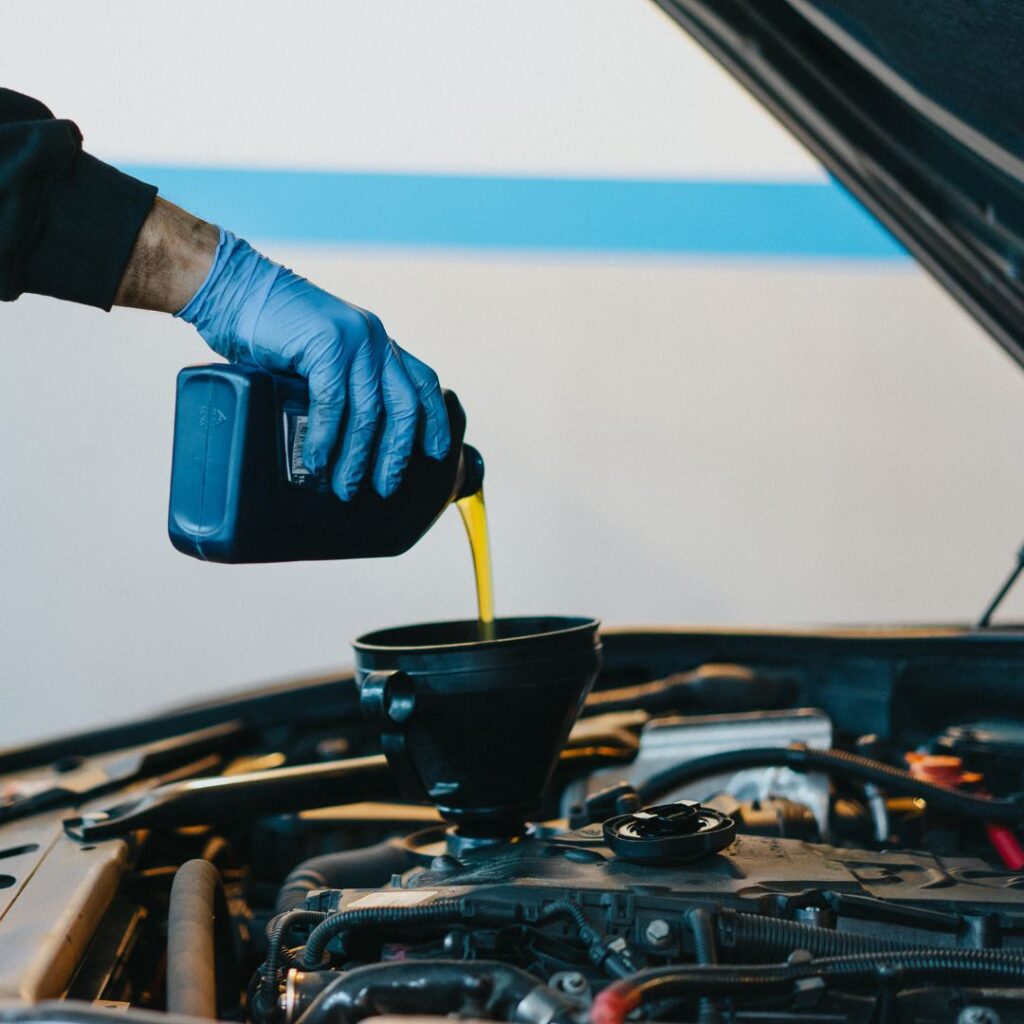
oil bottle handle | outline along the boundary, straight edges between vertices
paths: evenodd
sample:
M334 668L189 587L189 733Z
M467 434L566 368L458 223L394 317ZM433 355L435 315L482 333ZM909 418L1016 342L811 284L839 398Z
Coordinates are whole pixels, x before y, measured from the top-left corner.
M379 731L382 748L401 788L409 798L419 800L429 799L405 743L404 727L415 711L416 701L414 680L401 670L371 671L364 679L360 688L360 706L364 716L376 725Z

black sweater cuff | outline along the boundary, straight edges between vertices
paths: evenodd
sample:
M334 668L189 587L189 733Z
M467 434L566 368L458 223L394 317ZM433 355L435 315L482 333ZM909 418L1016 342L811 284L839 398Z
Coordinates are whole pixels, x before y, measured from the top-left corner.
M152 206L157 192L156 188L121 172L84 152L80 152L70 174L55 181L50 186L42 218L22 266L20 290L110 309L140 229Z

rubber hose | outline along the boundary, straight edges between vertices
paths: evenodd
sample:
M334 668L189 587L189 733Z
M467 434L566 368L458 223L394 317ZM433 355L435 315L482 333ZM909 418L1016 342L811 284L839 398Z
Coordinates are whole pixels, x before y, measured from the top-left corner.
M527 1024L572 1024L578 1013L578 1004L522 969L496 961L412 960L371 965L346 972L328 985L301 1016L296 1024L353 1024L368 1016L399 1014L442 1016L468 1008L472 1017L484 1016Z
M744 963L757 962L771 962L783 960L795 949L805 950L815 957L834 957L909 949L907 943L896 940L820 927L806 923L737 912L723 911L716 917L715 926L719 949L731 953L730 959Z
M555 916L566 916L570 918L579 933L589 928L586 916L578 905L568 900L556 900L542 906L540 912L540 919L545 921Z
M994 799L936 785L913 777L910 773L887 764L841 750L818 750L795 746L759 748L721 752L690 760L657 773L636 789L642 803L650 804L693 781L719 774L753 768L785 766L800 772L815 771L838 775L865 783L873 783L888 791L906 796L922 798L934 809L951 814L983 821L1010 824L1024 824L1024 801L1017 799Z
M752 996L769 992L786 991L793 982L809 978L818 978L837 983L840 987L877 989L881 986L905 988L915 984L937 981L944 985L965 984L1017 987L1024 983L1024 952L1009 953L1000 950L936 949L862 954L857 956L819 959L804 962L768 965L719 966L682 966L647 970L607 987L595 998L591 1015L591 1024L621 1024L627 1015L641 1005L654 1000L712 995Z
M363 927L416 924L434 922L440 923L457 922L465 915L460 899L442 899L425 906L401 907L377 907L355 910L341 911L330 916L315 928L308 938L304 951L303 962L304 970L314 970L321 966L326 947L333 938L345 931Z
M291 929L301 925L318 925L328 916L325 912L302 910L292 910L277 916L271 923L266 960L262 970L262 980L259 992L260 999L259 1014L265 1018L275 1017L278 991L279 977L283 961L283 943Z
M628 982L647 996L657 991L658 996L695 994L700 991L725 995L729 989L759 989L784 987L794 981L814 977L845 983L849 987L865 986L873 988L887 979L896 980L904 987L937 979L946 984L958 982L983 984L1001 982L1024 983L1024 955L997 950L919 950L888 953L869 953L846 957L821 958L800 963L730 966L664 968L638 974Z
M713 965L718 962L714 924L710 913L702 907L693 907L686 915L686 921L690 929L694 942L696 964L703 966ZM719 1017L718 1009L711 997L702 997L699 1004L698 1024L717 1024Z
M564 899L551 902L541 907L537 923L543 923L557 916L568 916L573 923L579 938L585 944L590 960L606 974L614 978L629 977L636 969L629 956L621 956L622 951L613 950L613 945L609 940L607 935L589 924L583 910L575 903Z
M288 874L277 897L276 912L281 913L299 906L311 891L318 889L374 888L386 885L394 874L400 874L411 866L411 853L400 841L390 840L372 846L321 855L302 862Z
M223 952L218 956L216 948L216 931L230 935L230 923L223 885L216 867L204 860L191 860L182 865L176 873L171 888L168 913L166 1003L168 1013L204 1018L216 1018L218 1014L218 990L223 991L222 1005L230 1005L231 998L237 1000L238 989L229 995L226 984L230 976Z

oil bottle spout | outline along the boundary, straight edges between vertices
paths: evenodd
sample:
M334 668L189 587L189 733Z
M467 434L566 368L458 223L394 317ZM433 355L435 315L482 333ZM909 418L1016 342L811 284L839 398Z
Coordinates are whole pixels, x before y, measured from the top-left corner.
M484 462L482 456L478 450L469 444L463 446L462 455L460 462L458 485L456 495L456 500L471 496L477 493L482 489L484 476Z

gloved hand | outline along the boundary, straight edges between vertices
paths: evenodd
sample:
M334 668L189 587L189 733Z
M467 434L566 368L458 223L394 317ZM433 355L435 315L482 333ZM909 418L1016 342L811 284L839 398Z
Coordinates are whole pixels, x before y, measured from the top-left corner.
M190 301L175 315L194 325L213 350L231 361L271 370L297 372L307 379L310 393L310 415L303 455L308 470L322 475L333 460L332 488L342 500L350 499L366 474L379 429L380 439L371 479L376 491L386 497L396 489L414 445L421 411L424 417L423 449L431 457L442 460L451 446L447 414L436 373L389 338L380 320L373 314L333 296L253 250L246 242L221 229L218 248L208 277Z

